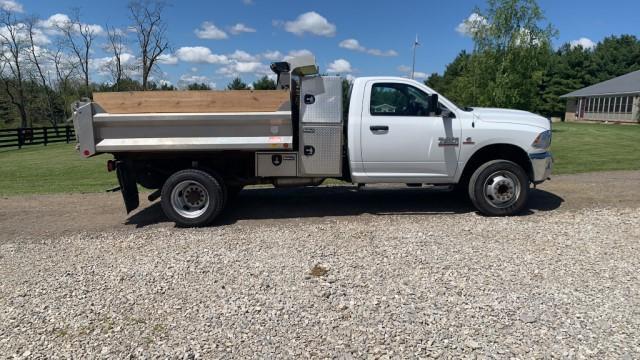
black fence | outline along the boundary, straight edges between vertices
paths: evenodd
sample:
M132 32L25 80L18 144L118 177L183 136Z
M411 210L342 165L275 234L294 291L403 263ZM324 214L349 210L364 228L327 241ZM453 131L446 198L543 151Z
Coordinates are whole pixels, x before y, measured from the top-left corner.
M53 143L69 143L75 140L75 134L73 126L60 126L58 127L40 127L28 128L6 129L0 129L0 148L16 147L20 149L24 146L37 145L47 145Z

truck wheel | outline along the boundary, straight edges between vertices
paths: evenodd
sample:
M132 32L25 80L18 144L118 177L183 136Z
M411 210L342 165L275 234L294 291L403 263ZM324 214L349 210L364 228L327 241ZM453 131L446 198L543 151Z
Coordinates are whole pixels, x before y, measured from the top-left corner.
M470 178L468 191L470 199L479 212L485 215L492 216L509 216L519 213L523 209L527 202L529 187L529 180L524 170L517 164L513 162L504 160L495 160L486 163L478 168Z
M189 227L199 227L209 225L221 212L225 204L225 189L219 180L204 171L192 169L187 169L175 173L167 179L162 189L161 205L164 212L169 219L175 222L178 226Z

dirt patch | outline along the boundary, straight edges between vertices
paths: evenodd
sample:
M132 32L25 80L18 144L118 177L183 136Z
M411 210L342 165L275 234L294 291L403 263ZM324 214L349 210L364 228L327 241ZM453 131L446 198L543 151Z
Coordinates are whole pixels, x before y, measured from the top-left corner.
M368 216L377 216L389 214L416 215L442 215L475 211L468 202L457 199L449 193L398 186L383 185L367 187L359 192L354 186L337 186L317 188L283 189L264 188L244 190L234 202L228 206L217 225L225 225L250 222L266 223L279 222L322 221L333 218ZM146 200L146 194L141 194L141 207L130 215L126 214L119 193L38 195L0 198L0 242L18 238L42 238L43 236L82 232L90 232L147 227L174 227L163 215L158 202L150 203ZM545 212L591 208L638 208L640 204L640 171L621 171L558 176L540 186L531 193L529 205L531 211L526 214L534 216Z
M324 267L320 265L316 265L311 269L310 274L311 275L315 277L320 277L325 276L328 272L328 270Z

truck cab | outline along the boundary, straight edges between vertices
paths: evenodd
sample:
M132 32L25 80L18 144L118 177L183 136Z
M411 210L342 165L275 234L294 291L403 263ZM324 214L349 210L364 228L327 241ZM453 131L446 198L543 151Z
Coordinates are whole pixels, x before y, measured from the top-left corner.
M550 175L553 161L549 149L551 141L551 125L549 120L525 111L479 108L461 108L424 84L410 79L395 77L359 77L351 83L347 95L341 77L320 76L314 57L300 57L271 65L277 76L280 93L242 92L172 93L169 97L178 99L176 105L160 112L169 100L154 99L164 94L127 94L126 98L108 100L116 95L97 95L95 102L77 103L74 114L74 122L82 156L110 153L114 155L108 167L116 171L127 210L131 211L138 206L138 184L153 191L149 200L161 199L162 207L167 216L181 226L201 226L211 224L235 194L247 185L271 184L277 187L320 185L327 177L357 184L389 183L449 185L468 195L479 212L492 216L513 215L525 209L530 185L544 182ZM130 100L136 106L126 106Z

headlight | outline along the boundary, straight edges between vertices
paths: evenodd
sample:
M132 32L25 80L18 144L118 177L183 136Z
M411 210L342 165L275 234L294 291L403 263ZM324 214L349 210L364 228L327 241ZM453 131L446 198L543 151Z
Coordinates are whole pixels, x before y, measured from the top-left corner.
M536 138L532 144L532 147L540 149L547 149L550 147L552 138L552 133L550 129L539 134Z

